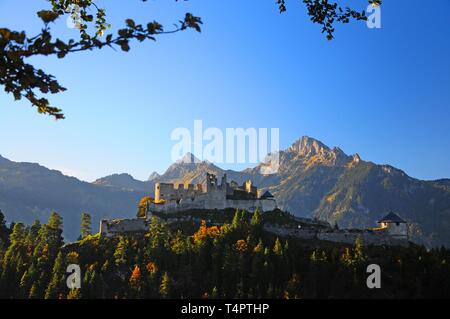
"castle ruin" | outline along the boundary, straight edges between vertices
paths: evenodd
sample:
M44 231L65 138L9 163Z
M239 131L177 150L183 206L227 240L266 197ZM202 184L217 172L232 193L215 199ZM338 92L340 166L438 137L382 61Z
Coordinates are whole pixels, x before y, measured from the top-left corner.
M268 191L260 195L257 188L253 184L251 180L247 180L241 185L233 181L228 182L226 173L222 178L220 185L215 174L206 173L206 181L202 184L190 185L179 184L176 188L173 183L155 183L155 199L148 202L145 218L113 220L101 220L100 236L111 237L126 233L146 233L153 213L160 213L167 214L192 210L214 210L237 209L252 212L258 210L262 212L269 212L277 209L277 204L273 195ZM296 217L291 217L297 222L296 226L284 226L268 224L264 226L266 230L279 236L295 237L301 239L315 239L333 242L352 244L359 238L366 244L373 245L409 245L407 222L391 211L390 213L378 221L379 227L370 229L345 229L341 230L333 228L328 222ZM171 222L182 221L183 217L171 218Z
M258 197L258 188L254 186L252 180L247 180L241 185L233 181L228 182L226 173L222 178L220 185L215 174L206 173L206 181L202 184L190 185L179 184L176 188L173 183L155 183L155 198L147 204L147 212L145 218L109 220L102 220L100 224L100 235L107 237L112 237L119 234L130 233L145 232L148 228L149 222L153 213L175 213L194 209L207 210L223 210L228 208L244 210L253 212L258 209L262 212L272 211L277 209L276 201L273 195L267 191Z
M228 183L226 174L222 177L220 185L215 174L206 173L206 179L205 183L196 185L190 184L186 186L180 183L177 187L171 183L155 183L155 197L154 201L148 204L148 212L174 212L192 209L225 209L229 208L238 209L243 209L252 212L258 209L262 212L275 210L277 206L275 199L268 191L258 197L258 190L250 179L240 185L233 181Z

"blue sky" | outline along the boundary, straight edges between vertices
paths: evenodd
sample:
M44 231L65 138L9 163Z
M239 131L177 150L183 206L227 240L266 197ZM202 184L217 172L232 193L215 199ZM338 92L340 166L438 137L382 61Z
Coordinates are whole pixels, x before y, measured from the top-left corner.
M302 135L314 137L331 146L338 146L348 153L359 153L363 159L397 166L418 179L450 178L450 31L448 24L450 1L385 0L382 9L382 29L368 29L364 22L337 26L336 39L330 42L320 33L320 27L309 22L302 4L297 1L288 1L288 13L279 15L274 1L247 0L217 1L127 1L127 8L120 1L97 1L106 8L109 21L115 27L120 27L128 16L141 23L156 19L169 27L187 12L203 17L203 33L190 31L161 37L156 41L133 46L129 53L107 49L95 52L76 54L61 60L54 58L38 58L31 61L54 75L69 91L50 97L52 103L63 108L67 119L56 122L49 117L37 114L25 101L13 102L12 96L0 94L0 154L12 160L36 162L88 181L113 173L127 172L140 179L145 179L154 170L163 172L171 162L171 131L177 127L193 128L193 120L202 119L205 127L280 128L281 147L285 148ZM4 0L0 2L0 19L2 26L31 32L41 25L34 12L47 6L46 1ZM68 29L62 19L52 28L62 37L77 36L76 31ZM360 1L349 1L365 7Z

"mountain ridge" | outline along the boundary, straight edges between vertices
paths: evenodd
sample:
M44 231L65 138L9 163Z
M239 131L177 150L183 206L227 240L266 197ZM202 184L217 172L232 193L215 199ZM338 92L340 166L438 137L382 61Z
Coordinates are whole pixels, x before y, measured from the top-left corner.
M89 212L92 216L94 230L102 218L117 218L125 216L132 217L137 210L136 204L145 193L134 191L129 191L98 185L80 180L74 177L67 176L56 170L52 170L35 163L19 163L4 159L0 161L0 207L9 222L22 222L30 224L36 219L45 222L53 211L60 213L64 222L64 236L70 240L76 239L79 233L80 217L82 212Z
M220 177L226 172L229 179L241 183L250 178L262 190L269 190L275 196L280 207L298 216L320 218L343 227L374 227L379 217L389 211L394 210L410 223L412 238L418 242L429 245L440 244L450 245L450 179L442 179L434 181L424 181L409 176L403 171L387 164L377 164L362 159L358 154L348 155L338 147L331 148L314 138L304 136L296 141L288 148L279 152L280 160L279 170L276 174L268 175L261 174L262 164L242 171L225 170L212 163L199 160L189 153L180 160L170 165L164 173L149 181L138 181L128 174L115 174L101 178L92 183L81 182L74 178L70 180L81 188L82 192L72 190L62 195L78 198L82 202L89 198L89 204L78 205L79 209L92 205L97 217L107 215L106 208L116 211L125 210L121 217L134 216L139 196L152 195L155 181L179 184L195 184L204 182L206 172L213 173ZM26 173L27 179L33 181L33 185L42 192L46 186L33 180L33 167L42 173L50 170L42 166L32 166L28 163L23 164L17 163ZM0 158L0 208L5 205L5 173L2 167L7 166L8 160ZM64 184L68 183L63 174L52 173L54 178L50 184ZM13 198L21 198L16 194L25 189L27 195L30 191L24 181L14 194L8 193ZM122 196L124 203L114 208L115 200L109 199L113 194ZM91 187L98 187L99 203L92 197ZM31 211L48 210L51 200L43 208L39 205L32 207ZM30 204L22 209L30 211ZM9 178L14 182L14 178L9 173ZM104 199L109 203L101 203ZM64 205L50 208L56 209Z

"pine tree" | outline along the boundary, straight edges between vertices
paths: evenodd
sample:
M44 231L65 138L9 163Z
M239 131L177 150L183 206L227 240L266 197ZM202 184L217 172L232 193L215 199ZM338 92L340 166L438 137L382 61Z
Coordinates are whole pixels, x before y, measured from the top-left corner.
M28 259L27 250L25 243L25 239L27 234L25 225L21 223L18 223L13 226L13 229L9 239L10 244L4 255L2 265L2 271L0 281L2 289L0 289L0 297L7 298L13 297L19 293L20 287L19 282L27 268L25 266Z
M5 252L6 248L6 244L4 243L3 239L0 238L0 276L1 278L2 269L2 265L1 260L2 262Z
M37 242L35 252L36 257L40 256L44 250L48 250L49 256L51 258L56 258L57 253L59 249L63 244L62 231L63 225L61 216L55 212L53 212L50 217L47 223L40 227L38 234Z
M284 299L298 299L300 296L300 276L297 274L293 274L291 278L287 284L284 293Z
M32 286L29 293L28 298L31 299L38 299L39 297L38 286L39 285L35 282Z
M281 243L279 239L280 238L276 238L275 245L274 243L273 253L276 255L282 255L283 253L283 251Z
M127 261L127 254L129 242L126 237L122 236L120 236L116 249L114 253L115 262L116 266L121 266L126 265Z
M91 264L90 266L88 266L84 274L81 287L81 291L84 297L87 298L94 298L94 297L91 293L93 289L92 284L92 277L94 270Z
M38 237L39 233L39 229L40 230L42 226L39 220L35 220L30 228L29 235L29 239L34 242L35 242Z
M0 210L0 227L4 227L6 224L5 216L4 215L1 209Z
M352 252L351 252L349 248L346 248L340 259L343 264L348 267L357 267L357 266L362 264L367 258L367 257L364 253L363 246L362 242L360 238L357 238L354 245Z
M21 244L24 242L26 235L26 228L24 224L22 223L17 223L16 225L15 223L11 234L10 237L11 246L16 246Z
M41 241L41 245L43 243L48 245L50 249L50 257L56 258L57 250L62 246L63 242L62 234L63 230L63 221L61 216L57 212L52 212L46 225L41 227L39 235L39 241Z
M102 298L104 293L102 287L103 287L102 276L96 271L98 270L93 269L91 273L90 282L89 280L90 294L91 298Z
M213 288L211 293L211 297L214 299L217 299L218 297L218 290L216 286L214 287Z
M8 242L9 231L8 227L6 225L6 220L4 215L0 209L0 242L3 242L6 246L7 240Z
M170 296L170 278L167 272L166 271L162 277L159 292L162 298L166 299L167 298Z
M251 225L254 226L259 226L261 224L262 220L262 217L259 208L257 208L254 213L251 220Z
M316 255L316 250L314 250L311 255L310 257L310 261L314 263L318 261L317 254Z
M348 267L352 266L354 264L352 256L349 248L345 248L344 252L340 257L340 259L341 263Z
M258 243L253 249L254 255L251 262L251 270L249 275L251 281L250 285L254 288L253 289L254 298L262 298L265 292L264 283L265 278L264 269L264 246L261 238Z
M57 256L63 244L62 231L63 224L61 216L57 212L52 212L47 223L40 227L35 245L31 264L29 270L29 280L33 283L30 292L30 298L44 298L49 284L52 278L52 274L50 270L53 269Z
M171 249L175 254L180 255L184 252L186 248L185 245L185 241L182 234L181 230L179 230L175 233L175 237L172 239L171 244Z
M110 271L110 264L109 260L106 260L101 269L102 273L106 273Z
M30 282L29 278L30 278L28 270L26 270L23 275L20 281L20 297L23 298L27 298L28 296L29 291L30 287Z
M238 209L236 209L232 222L232 226L235 230L236 229L240 226L241 226L241 222L242 216L241 211Z
M46 291L45 295L45 299L54 299L58 298L59 295L64 284L65 273L64 270L64 261L63 256L61 252L59 252L55 261L53 268L52 274L52 278Z
M364 253L362 240L358 237L355 242L354 249L354 259L356 263L360 263L365 261L367 258Z
M63 223L62 218L58 213L53 211L50 216L48 222L48 226L54 229L61 229L62 231Z
M92 234L92 227L91 223L92 223L91 219L91 215L88 213L82 213L81 220L81 237L84 238Z

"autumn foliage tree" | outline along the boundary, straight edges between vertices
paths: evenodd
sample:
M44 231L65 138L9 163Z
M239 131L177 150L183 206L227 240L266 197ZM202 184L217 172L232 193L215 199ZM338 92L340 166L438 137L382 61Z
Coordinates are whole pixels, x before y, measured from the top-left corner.
M81 237L84 238L92 234L92 221L91 216L90 214L85 212L86 213L82 213L81 220Z

